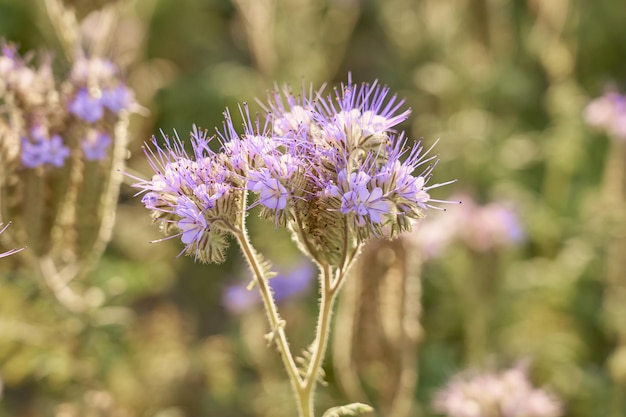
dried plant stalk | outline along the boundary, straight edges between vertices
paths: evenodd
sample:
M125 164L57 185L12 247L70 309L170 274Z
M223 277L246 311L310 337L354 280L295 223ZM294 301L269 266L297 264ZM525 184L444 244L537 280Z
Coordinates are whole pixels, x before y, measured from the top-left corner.
M342 338L333 344L333 362L339 382L351 401L370 402L365 392L375 391L378 408L385 416L402 417L412 415L414 404L414 392L417 382L417 363L418 345L422 335L422 329L419 322L421 313L421 290L419 257L407 240L400 238L393 241L376 240L367 245L354 270L352 279L347 280L346 285L350 287L345 290L341 299L336 320L335 338Z

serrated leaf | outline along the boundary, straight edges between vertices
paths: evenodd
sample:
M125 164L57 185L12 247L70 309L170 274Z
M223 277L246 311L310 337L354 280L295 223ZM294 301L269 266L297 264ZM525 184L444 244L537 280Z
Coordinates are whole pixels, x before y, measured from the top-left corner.
M324 413L322 417L331 417L352 416L356 416L361 414L370 412L374 411L372 407L366 404L360 403L352 403L347 405L336 407L329 409Z

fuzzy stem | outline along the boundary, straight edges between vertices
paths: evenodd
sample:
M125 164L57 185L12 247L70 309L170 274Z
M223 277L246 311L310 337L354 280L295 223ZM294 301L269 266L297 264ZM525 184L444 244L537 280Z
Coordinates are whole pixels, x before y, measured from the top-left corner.
M314 417L314 398L315 390L328 343L333 306L336 299L337 292L337 288L333 288L331 284L332 274L330 267L326 266L322 268L321 275L320 305L317 324L316 336L313 344L312 353L312 357L307 370L301 392L303 403L307 406L308 410L305 417Z
M249 240L245 224L245 218L247 214L247 204L246 200L247 194L244 190L242 198L239 223L238 225L239 229L233 232L237 241L240 246L252 272L260 293L271 329L271 340L274 340L290 380L293 389L296 396L300 417L311 417L306 412L304 407L307 406L302 397L302 380L298 372L298 369L290 350L286 335L284 331L284 323L279 314L269 285L258 255L252 246Z
M314 417L314 396L316 387L327 348L331 328L333 307L343 283L354 261L358 257L361 247L359 244L348 253L349 244L346 243L344 256L341 268L335 269L328 266L321 267L321 275L320 304L317 322L316 336L311 349L312 355L301 389L301 401L305 412L304 417Z

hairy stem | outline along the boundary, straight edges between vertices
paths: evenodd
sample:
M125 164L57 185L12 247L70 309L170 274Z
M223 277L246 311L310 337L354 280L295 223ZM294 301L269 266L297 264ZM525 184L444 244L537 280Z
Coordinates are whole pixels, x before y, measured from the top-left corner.
M303 384L301 397L303 398L303 403L307 406L308 410L305 416L310 417L314 416L314 399L315 389L320 375L324 357L327 349L333 307L336 297L337 292L331 285L332 273L330 267L326 266L322 268L321 275L320 305L317 324L316 336L313 343L311 360L308 367Z
M327 350L332 320L332 313L334 304L338 294L354 260L358 255L360 248L359 244L357 247L352 249L349 253L344 253L343 262L339 268L332 268L328 266L321 267L320 294L320 304L317 322L316 336L311 349L312 355L302 386L301 393L301 401L305 412L304 417L314 417L314 401L315 389L320 376L324 358ZM349 244L346 243L345 250L348 251Z
M245 218L247 213L246 192L242 195L241 209L240 214L239 229L233 232L239 244L248 263L260 293L271 329L270 338L275 342L295 393L300 416L303 417L310 417L305 413L302 395L302 380L298 372L297 366L291 353L284 329L284 323L279 314L261 261L259 256L252 246L248 237L245 222Z

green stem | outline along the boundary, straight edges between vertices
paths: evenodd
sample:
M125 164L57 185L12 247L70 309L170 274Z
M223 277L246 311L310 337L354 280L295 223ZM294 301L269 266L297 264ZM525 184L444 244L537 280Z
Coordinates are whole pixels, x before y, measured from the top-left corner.
M312 355L302 386L300 397L303 411L305 411L304 417L314 417L314 395L323 362L328 346L332 317L333 307L338 294L354 260L357 256L360 250L360 246L355 247L349 253L345 253L340 268L334 269L327 265L321 268L321 275L320 304L317 322L316 336L311 349ZM348 244L346 244L345 251L348 252Z
M308 407L305 416L310 417L314 416L314 398L315 390L328 343L333 306L336 299L336 288L332 288L331 283L332 274L330 267L326 266L321 270L321 287L320 308L318 316L316 335L313 345L311 360L307 369L302 389L301 396L303 403Z
M271 340L275 341L277 347L293 388L296 395L300 417L308 417L303 408L307 404L303 404L301 396L303 382L298 372L297 366L291 353L284 329L284 323L279 314L265 274L258 255L252 246L248 237L245 225L245 219L247 212L246 193L244 192L242 196L242 200L239 225L239 230L234 230L233 232L240 246L252 272L259 289L271 329Z

